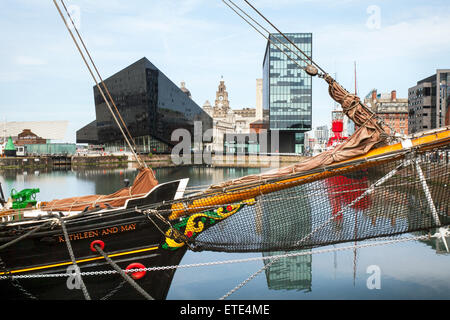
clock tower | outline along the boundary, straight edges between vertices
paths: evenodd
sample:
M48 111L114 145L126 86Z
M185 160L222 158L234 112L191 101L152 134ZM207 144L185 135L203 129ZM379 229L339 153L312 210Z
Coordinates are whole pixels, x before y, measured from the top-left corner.
M216 92L216 96L215 105L214 109L218 111L218 112L222 112L227 113L230 108L229 103L228 96L228 92L226 91L226 87L224 83L223 76L218 87L218 91Z

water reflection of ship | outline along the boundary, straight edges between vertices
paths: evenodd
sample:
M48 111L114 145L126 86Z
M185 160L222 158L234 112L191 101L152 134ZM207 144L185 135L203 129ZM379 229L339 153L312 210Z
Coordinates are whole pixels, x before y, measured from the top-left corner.
M337 220L343 219L342 218L343 209L354 201L358 197L364 193L368 186L368 181L367 170L356 173L350 173L345 175L337 176L326 179L326 184L333 217ZM329 138L327 146L328 148L332 148L348 139L343 133L343 128L344 114L342 110L336 108L336 109L332 111L332 128L333 136ZM370 204L370 199L362 199L351 206L357 210L365 210Z
M368 182L367 171L363 171L360 173L350 173L346 175L336 176L326 179L327 192L332 210L332 216L337 220L342 219L344 209L349 205L356 210L366 210L370 205L370 198L368 197L363 198L353 204L352 203L366 191L368 187Z
M343 218L343 214L349 205L354 210L355 214L349 218L354 219L353 230L353 235L356 246L358 237L358 212L363 212L371 206L371 197L364 197L358 200L358 198L368 189L368 183L367 170L361 172L332 177L325 180L328 192L328 196L331 208L331 214L335 223L333 226L338 229L342 229ZM355 247L353 254L353 285L355 286L357 263L357 251Z
M358 236L358 211L362 212L371 206L371 197L365 197L358 199L368 188L368 173L366 169L361 171L332 177L325 180L326 187L331 209L331 214L335 223L333 225L334 229L338 231L343 229L343 213L349 206L355 211L354 215L349 219L354 219L353 230L353 235L356 247ZM328 140L327 148L332 148L348 139L343 133L344 125L344 112L336 108L332 112L332 128L333 136ZM353 285L355 286L357 263L357 251L355 247L353 254ZM355 95L356 93L356 63L355 65ZM336 268L336 255L334 261Z
M436 254L443 255L448 255L449 253L446 247L442 240L446 241L447 246L450 247L450 236L445 236L443 240L436 237L432 239L419 240L419 242L423 243L430 247L431 249L435 250ZM435 203L436 208L438 212L440 222L444 225L450 224L450 216L448 204ZM422 213L420 199L417 195L410 195L408 203L411 209L409 215L415 214L416 215ZM442 189L447 187L449 182L442 184L441 183L440 187L434 186L435 187L432 191L432 198L437 193L446 191ZM425 235L430 234L430 231L422 231L418 232L414 232L415 235ZM431 223L431 217L427 218L427 223ZM436 229L431 231L431 233L438 232L438 230ZM431 181L434 177L430 177Z

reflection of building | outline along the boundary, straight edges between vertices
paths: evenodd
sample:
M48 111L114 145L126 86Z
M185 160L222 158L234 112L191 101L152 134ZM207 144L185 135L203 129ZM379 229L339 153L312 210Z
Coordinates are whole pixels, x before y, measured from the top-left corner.
M310 246L313 240L308 236L312 230L312 220L311 207L309 197L311 193L307 186L303 185L288 190L276 192L258 198L255 206L257 231L262 237L263 249L266 245L270 248L297 248L300 246ZM280 258L265 270L267 280L269 289L280 290L280 289L311 290L312 272L312 255L308 254L306 255L284 258ZM279 251L267 252L263 252L263 257L278 255L284 253ZM264 260L265 265L272 260ZM298 243L302 239L307 239L302 243Z
M278 34L271 34L269 37L270 41L267 45L263 65L263 108L269 112L269 129L279 131L280 145L280 153L302 153L304 150L304 132L311 130L312 122L312 83L311 76L307 75L301 68L276 47L280 47L283 51L288 51L279 41L284 44L293 51L298 53L299 56L303 56L292 44L288 43L282 35ZM299 48L308 56L312 57L312 33L289 33L285 35ZM288 52L287 54L301 65L306 65L298 57Z
M407 213L411 210L408 206L408 194L404 192L393 190L387 190L381 189L379 190L375 190L371 198L371 206L364 212L370 219L372 225L375 226L379 224L388 224L392 227L395 227L399 224L404 224L407 219ZM386 205L387 203L391 204L395 204L395 210Z
M372 109L383 121L398 133L403 134L408 134L408 99L404 98L397 98L397 94L395 90L390 93L384 94L386 93L377 94L377 90L373 89L366 97L364 101L366 105Z
M202 133L206 130L212 128L212 120L190 97L190 93L183 84L181 89L177 86L147 59L142 58L104 81L130 133L138 147L138 151L147 152L167 152L179 141L172 141L172 133L177 129L187 129L191 135L192 143L194 140L194 122L202 122ZM94 85L94 96L96 112L96 120L83 128L77 131L77 143L87 143L104 144L107 150L113 151L118 148L126 148L123 136L97 87Z
M367 210L371 205L371 199L368 197L361 199L355 203L352 203L368 189L368 177L366 176L367 172L361 174L354 174L350 173L344 176L334 176L326 179L325 181L327 188L330 204L332 216L337 219L342 219L344 212L350 204L354 204L350 207L356 210L363 211Z
M305 255L295 256L286 258L282 258L273 263L270 267L265 270L268 288L272 290L300 290L311 291L312 277L312 254L307 254ZM264 252L262 257L268 257L282 254L285 252L270 252L268 253ZM265 265L271 261L269 260L264 260Z
M413 133L441 127L445 125L450 125L450 69L438 69L435 74L422 80L418 81L416 86L409 88L408 93L409 125L408 133Z

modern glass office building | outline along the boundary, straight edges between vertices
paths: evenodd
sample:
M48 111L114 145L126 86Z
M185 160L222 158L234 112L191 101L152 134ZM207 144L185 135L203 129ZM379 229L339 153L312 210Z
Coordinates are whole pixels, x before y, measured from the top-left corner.
M263 108L269 112L269 131L278 130L280 139L279 152L284 153L302 153L304 149L304 132L312 130L312 78L294 62L285 55L282 50L286 52L289 56L301 65L307 65L298 56L286 49L285 45L301 57L304 56L280 34L270 34L266 49L263 65ZM286 36L299 48L308 56L312 57L312 33L287 33Z
M201 124L201 134L213 126L212 118L183 91L148 60L144 57L104 81L124 121L140 152L167 152L179 141L172 141L171 137L174 130L179 129L185 129L189 131L194 143L194 123ZM77 143L88 143L103 144L107 150L126 149L123 136L112 115L97 87L94 85L94 97L96 112L96 121L89 124L77 132Z

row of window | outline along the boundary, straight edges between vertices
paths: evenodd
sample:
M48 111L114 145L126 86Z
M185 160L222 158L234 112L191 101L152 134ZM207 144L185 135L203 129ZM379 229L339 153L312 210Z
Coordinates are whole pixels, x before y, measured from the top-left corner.
M312 114L311 110L309 110L306 108L298 109L294 109L290 108L287 110L282 109L284 108L273 108L271 111L271 115L299 115L297 116L306 115L310 115Z
M134 137L134 141L137 147L137 152L142 153L155 153L168 152L170 147L166 144L151 136L147 135L148 136ZM126 151L129 149L126 145L124 141L117 141L105 143L105 151L116 152L121 150Z

